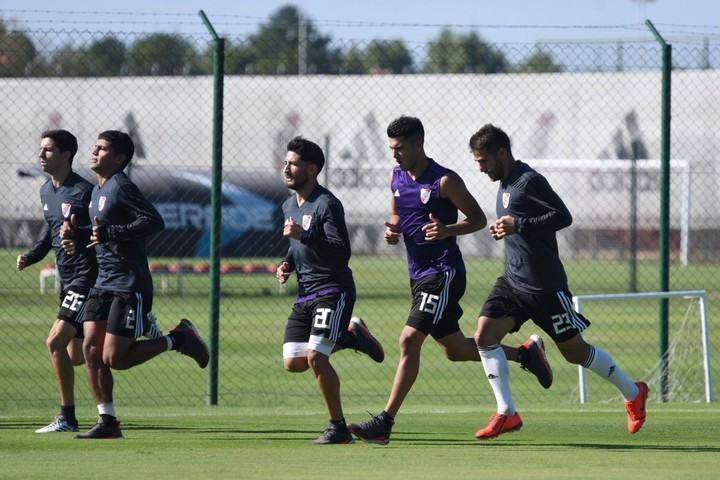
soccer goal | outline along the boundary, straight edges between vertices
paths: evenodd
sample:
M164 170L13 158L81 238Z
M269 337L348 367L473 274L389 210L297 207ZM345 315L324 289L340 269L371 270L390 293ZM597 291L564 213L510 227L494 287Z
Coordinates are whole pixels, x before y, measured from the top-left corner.
M678 297L697 301L700 319L700 341L702 345L702 365L704 376L704 397L706 402L712 402L712 387L710 361L710 351L708 331L707 308L707 293L703 290L693 290L689 291L679 291L590 295L578 295L573 297L574 310L582 314L583 305L589 302L649 299L667 299ZM691 324L689 319L693 316L690 306L681 324L673 333L673 340L669 342L667 358L669 362L692 356L697 357L697 337L688 339L689 333L698 331ZM585 375L585 370L582 366L578 366L579 384L578 382L580 403L587 403L587 387ZM661 365L662 359L659 359L655 367L648 372L649 376L663 375ZM660 383L667 379L661 379Z

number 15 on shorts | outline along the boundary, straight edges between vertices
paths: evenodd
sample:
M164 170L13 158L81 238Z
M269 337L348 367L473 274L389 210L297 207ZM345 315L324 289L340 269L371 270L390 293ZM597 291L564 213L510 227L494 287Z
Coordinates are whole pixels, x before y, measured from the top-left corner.
M421 301L420 310L429 314L433 315L436 313L438 306L438 302L440 297L437 295L424 292L421 292L422 299Z

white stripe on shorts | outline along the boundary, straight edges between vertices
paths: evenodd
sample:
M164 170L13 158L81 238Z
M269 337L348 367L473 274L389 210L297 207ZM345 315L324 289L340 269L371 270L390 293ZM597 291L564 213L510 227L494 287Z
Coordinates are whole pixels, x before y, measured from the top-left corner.
M579 317L577 313L573 308L571 299L566 295L564 291L557 291L556 294L560 303L562 304L565 311L570 319L571 324L580 332L584 331L586 328L586 324Z
M135 292L136 301L137 307L136 305L135 320L135 338L138 338L142 336L144 332L144 317L143 298L141 293Z
M331 328L330 334L328 338L334 342L336 342L340 335L341 334L340 329L341 319L344 309L346 305L346 292L340 292L340 296L334 310L332 318L330 322Z
M433 324L436 325L438 324L444 313L445 308L447 307L449 295L449 290L452 282L455 276L455 269L451 269L443 273L444 277L444 283L439 299L438 303L438 307L435 313L433 320Z

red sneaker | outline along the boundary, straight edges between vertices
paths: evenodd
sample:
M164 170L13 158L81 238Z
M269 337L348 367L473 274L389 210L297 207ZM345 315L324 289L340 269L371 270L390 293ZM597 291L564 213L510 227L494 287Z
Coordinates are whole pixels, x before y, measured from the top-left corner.
M640 430L645 421L646 415L646 401L648 396L649 388L645 382L635 382L639 389L639 392L635 399L630 401L626 400L624 403L627 411L627 421L628 431L631 433L635 433Z
M504 433L517 431L520 430L523 424L518 412L511 415L496 413L492 415L487 426L477 431L475 437L482 440L494 438Z

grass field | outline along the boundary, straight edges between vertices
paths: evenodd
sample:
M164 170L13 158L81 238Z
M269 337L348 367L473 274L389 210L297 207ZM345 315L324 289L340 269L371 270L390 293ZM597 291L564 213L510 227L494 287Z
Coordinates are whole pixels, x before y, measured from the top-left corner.
M585 337L609 351L630 376L650 382L649 421L637 435L627 434L623 405L615 389L591 375L588 379L588 404L578 403L577 368L563 362L554 345L547 345L556 380L550 391L541 389L531 376L512 364L513 396L526 424L522 431L487 442L475 441L474 434L494 409L494 401L479 364L449 363L429 341L424 351L420 377L400 412L391 443L386 447L364 444L325 447L309 445L327 423L312 376L287 374L281 366L282 329L292 303L292 292L281 294L272 275L242 275L222 277L219 359L219 406L206 406L207 374L188 359L169 353L133 369L115 373L115 399L126 440L84 443L67 434L36 435L32 432L57 414L57 389L43 341L58 305L55 293L37 294L37 267L0 277L0 379L0 478L69 478L81 475L96 478L335 478L339 476L369 476L379 478L656 478L717 478L720 467L720 412L717 382L713 382L715 403L701 403L704 398L697 312L688 310L687 300L670 301L671 336L687 335L685 350L671 359L673 389L670 403L658 401L655 367L657 363L657 300L588 304L583 309L593 323ZM390 388L398 356L396 341L410 302L407 276L403 257L353 257L359 296L355 311L365 317L386 348L387 360L379 366L352 352L338 354L333 362L341 376L347 420L360 421L382 409ZM168 293L156 292L154 309L167 329L182 315L194 319L203 333L208 333L208 279L202 275L183 278L184 294L177 293L173 278ZM588 261L567 263L572 291L578 294L625 292L628 271L625 263ZM720 305L720 267L696 264L688 268L673 267L673 290L704 289L708 290L712 354L717 363L720 349L720 327L715 313ZM497 261L468 259L468 289L462 303L466 313L461 326L467 335L473 331L476 313L502 265ZM84 428L95 422L95 410L82 367L76 370L76 405ZM656 264L642 264L638 276L643 291L656 290ZM538 329L530 325L507 341L517 343ZM0 262L12 266L17 251L0 252Z
M25 416L0 419L0 476L4 479L112 478L273 479L357 478L412 479L530 478L535 479L717 479L720 462L720 407L696 404L680 406L657 405L649 411L647 424L633 436L626 432L624 415L620 408L597 407L529 408L523 412L524 429L483 443L474 439L474 430L486 420L475 413L449 409L418 412L406 411L398 419L389 446L365 444L318 446L309 444L326 420L320 414L272 413L257 408L251 411L227 408L191 409L145 409L128 412L133 420L124 426L125 439L116 441L85 441L72 439L72 434L37 435L31 432L42 418ZM363 419L365 412L350 412L349 420Z

